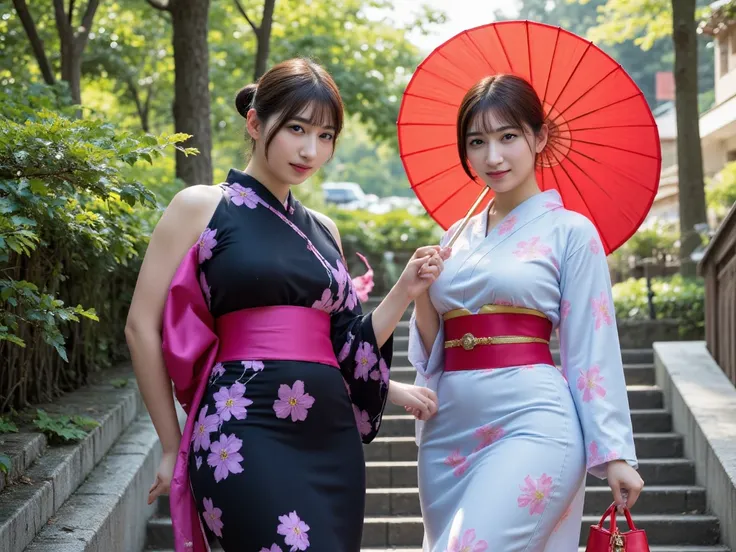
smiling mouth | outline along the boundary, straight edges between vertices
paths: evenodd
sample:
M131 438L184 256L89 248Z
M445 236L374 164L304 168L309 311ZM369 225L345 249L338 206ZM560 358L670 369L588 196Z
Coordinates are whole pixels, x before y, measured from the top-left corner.
M298 170L302 171L306 171L311 169L311 167L303 165L298 164L290 163L291 166Z
M504 171L490 171L486 173L488 176L493 177L499 177L504 175L508 173L510 171L508 170Z

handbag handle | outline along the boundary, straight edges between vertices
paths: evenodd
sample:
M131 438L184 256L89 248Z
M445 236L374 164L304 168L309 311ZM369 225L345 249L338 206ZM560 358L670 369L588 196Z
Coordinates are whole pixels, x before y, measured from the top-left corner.
M610 516L611 517L610 528L610 532L614 534L617 530L616 519L616 514L617 508L615 503L612 503L602 516L597 527L601 528L606 519ZM635 526L629 510L628 508L624 507L624 513L628 524L629 530L637 530Z

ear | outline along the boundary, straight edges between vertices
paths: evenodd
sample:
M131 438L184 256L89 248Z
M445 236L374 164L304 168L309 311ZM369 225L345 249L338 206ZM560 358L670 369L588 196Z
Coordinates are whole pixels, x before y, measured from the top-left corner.
M248 133L254 140L258 140L261 136L263 129L262 124L258 117L255 109L251 108L247 113L246 120L246 128Z
M539 132L536 137L536 141L535 148L537 154L540 154L544 149L547 144L549 135L549 128L547 124L543 124Z

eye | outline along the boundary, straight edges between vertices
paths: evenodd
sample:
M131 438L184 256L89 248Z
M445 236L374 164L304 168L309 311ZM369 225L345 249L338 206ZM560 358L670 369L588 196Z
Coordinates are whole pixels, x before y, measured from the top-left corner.
M291 130L298 133L300 132L304 132L304 130L302 126L298 124L293 124L289 126L290 130Z
M517 137L517 135L513 133L508 133L504 134L503 138L505 141L509 141Z
M325 133L321 135L321 138L328 141L332 141L334 138L333 134L329 133Z
M475 138L471 140L469 144L471 146L477 146L482 145L483 141L482 140L478 138Z

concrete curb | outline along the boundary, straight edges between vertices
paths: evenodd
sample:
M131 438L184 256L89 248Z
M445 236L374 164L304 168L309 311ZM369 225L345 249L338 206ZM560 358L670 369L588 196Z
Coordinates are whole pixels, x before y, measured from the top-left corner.
M53 414L67 413L84 414L97 420L100 424L84 440L70 445L49 447L24 474L30 482L11 485L0 494L0 550L11 552L20 552L29 544L102 459L140 412L144 410L141 398L137 388L132 382L126 388L117 389L108 383L100 382L71 393L51 404L38 406ZM129 366L104 373L109 382L122 376L132 377ZM36 454L43 449L35 448Z
M656 379L663 392L666 406L672 414L673 429L684 436L685 455L696 463L696 481L706 489L708 509L720 519L722 543L736 551L736 389L710 355L704 342L662 342L654 344Z
M161 457L161 449L157 435L148 415L143 413L134 422L95 469L27 548L24 552L140 552L145 545L148 519L154 514L156 505L147 506L146 501L151 481L151 474L155 472Z

